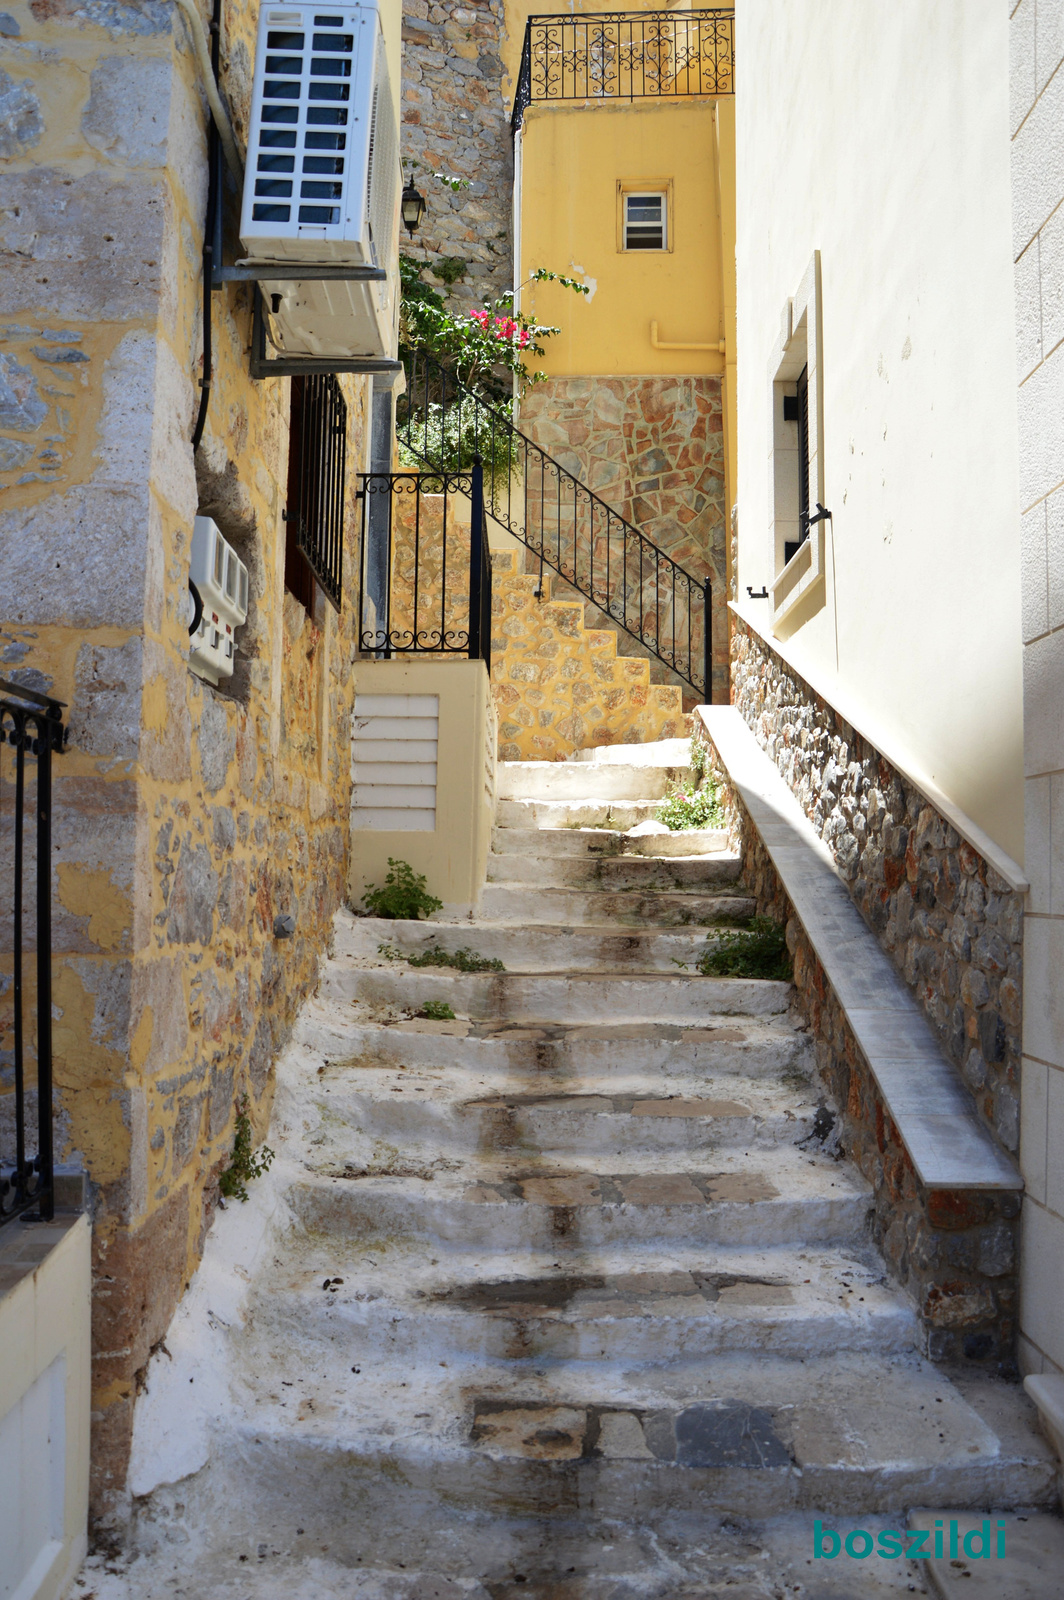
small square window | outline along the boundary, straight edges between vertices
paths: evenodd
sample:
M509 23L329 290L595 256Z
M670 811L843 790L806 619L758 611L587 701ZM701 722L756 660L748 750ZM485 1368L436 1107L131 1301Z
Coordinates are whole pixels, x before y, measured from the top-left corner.
M667 249L667 195L663 192L626 192L623 197L624 212L623 223L623 250L652 250L663 251Z

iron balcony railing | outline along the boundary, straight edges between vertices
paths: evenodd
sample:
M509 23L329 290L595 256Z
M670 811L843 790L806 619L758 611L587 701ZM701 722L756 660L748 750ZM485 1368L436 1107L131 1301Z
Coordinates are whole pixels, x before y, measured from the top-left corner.
M678 11L614 12L532 16L527 21L511 126L516 135L527 107L536 102L713 96L734 93L734 7Z
M707 702L712 699L711 579L693 575L524 434L502 413L457 381L453 373L421 350L407 356L407 387L397 406L397 433L407 450L428 469L451 474L463 493L463 463L475 453L482 458L486 513L533 552L541 572L548 566Z
M54 1210L54 1168L52 1086L51 883L51 756L62 750L66 734L62 721L63 704L0 678L0 870L11 910L11 938L3 953L10 958L10 1006L5 1008L0 1049L3 1091L0 1097L0 1225L34 1210L43 1221L51 1220ZM33 867L33 896L24 895L28 858ZM35 981L25 957L35 953Z
M468 471L374 473L360 474L359 498L363 507L359 603L359 650L384 658L410 654L463 654L491 665L491 573L484 512L484 469L477 457Z

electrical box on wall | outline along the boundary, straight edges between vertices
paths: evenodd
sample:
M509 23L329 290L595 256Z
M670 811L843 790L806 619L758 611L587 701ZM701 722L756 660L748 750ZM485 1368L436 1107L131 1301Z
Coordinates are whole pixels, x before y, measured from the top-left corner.
M375 2L332 7L301 3L261 6L240 232L249 265L293 262L292 280L271 279L262 285L272 342L285 355L394 357L398 322L398 248L401 177L395 107L379 13ZM387 282L300 277L296 266L376 266L388 272Z
M190 558L189 584L193 613L190 619L190 669L216 686L220 678L232 676L236 651L235 630L246 622L248 606L248 576L246 567L210 518L196 516Z

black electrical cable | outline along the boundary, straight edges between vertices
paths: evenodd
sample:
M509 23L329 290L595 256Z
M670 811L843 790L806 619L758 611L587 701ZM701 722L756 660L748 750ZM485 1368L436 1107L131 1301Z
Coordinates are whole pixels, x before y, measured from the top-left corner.
M208 411L213 369L212 330L212 287L214 247L214 220L216 208L220 201L218 186L222 180L219 168L220 140L212 117L208 118L208 191L202 262L203 282L203 366L199 409L191 441L194 450L200 446ZM214 76L218 81L220 61L221 0L214 0L211 29L211 59Z

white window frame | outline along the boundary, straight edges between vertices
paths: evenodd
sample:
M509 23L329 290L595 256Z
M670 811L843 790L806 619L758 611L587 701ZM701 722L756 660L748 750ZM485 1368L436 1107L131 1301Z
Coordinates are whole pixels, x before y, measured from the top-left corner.
M808 399L808 475L810 511L826 502L823 457L823 398L821 252L815 251L794 297L784 305L780 336L769 363L771 413L769 466L774 578L769 587L772 627L785 622L802 602L813 602L815 587L820 586L819 606L827 602L824 582L826 521L815 522L789 561L785 560L785 544L800 539L798 515L799 493L798 424L783 420L783 397L795 394L802 369L807 369Z
M622 180L618 184L619 211L618 216L618 247L621 252L636 255L649 255L657 253L669 253L672 249L672 180L649 179L642 182ZM662 207L662 244L657 247L629 246L628 241L628 205L630 200L638 197L651 197L660 198Z

